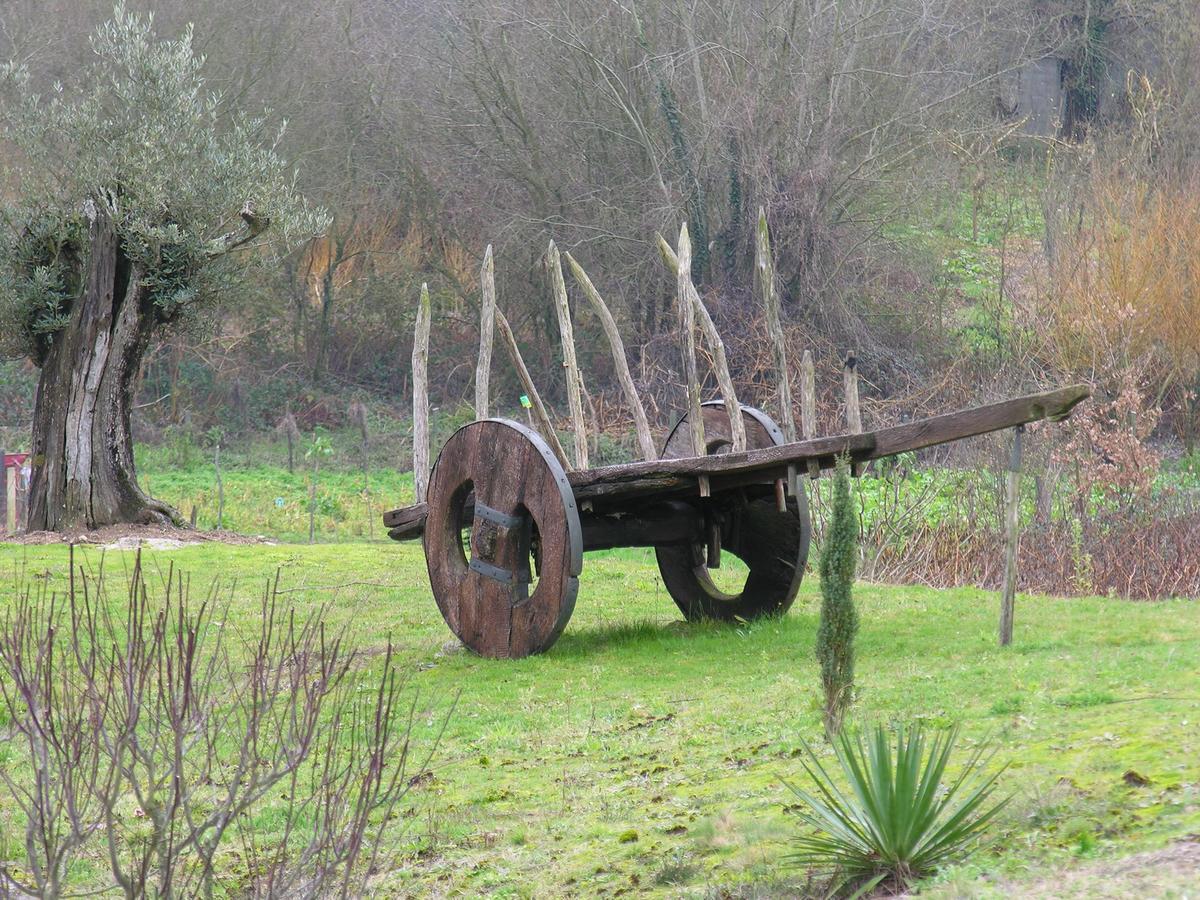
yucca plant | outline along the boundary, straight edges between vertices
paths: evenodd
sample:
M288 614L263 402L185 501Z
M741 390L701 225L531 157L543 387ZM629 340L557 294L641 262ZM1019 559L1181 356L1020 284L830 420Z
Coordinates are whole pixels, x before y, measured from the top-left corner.
M887 881L900 888L965 852L1008 801L988 805L1003 767L988 775L992 752L976 747L952 782L942 783L958 734L957 726L927 737L922 725L896 728L894 747L888 728L880 723L866 734L844 732L833 739L833 748L849 790L842 789L807 743L802 763L816 790L812 792L787 784L805 805L797 814L816 833L799 837L792 861L840 879L840 887L855 884L868 890Z

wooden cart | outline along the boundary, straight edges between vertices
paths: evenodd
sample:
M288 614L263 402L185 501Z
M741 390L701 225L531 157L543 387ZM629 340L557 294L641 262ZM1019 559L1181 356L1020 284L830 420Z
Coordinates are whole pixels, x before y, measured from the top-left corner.
M732 454L729 418L723 404L706 404L702 409L707 456L691 456L690 424L685 417L672 429L659 460L566 472L543 439L527 426L505 419L481 419L458 430L441 449L430 478L427 503L388 512L383 518L395 540L422 538L435 601L451 630L468 648L486 657L522 657L551 647L573 613L584 551L621 547L654 547L665 588L688 619L746 620L785 612L793 602L805 569L811 532L806 496L797 474L832 467L843 453L857 464L1045 419L1061 420L1089 393L1085 386L1072 386L872 431L789 443L771 418L757 409L741 407L748 449ZM745 584L736 595L718 589L709 574L726 552L740 558L749 569Z

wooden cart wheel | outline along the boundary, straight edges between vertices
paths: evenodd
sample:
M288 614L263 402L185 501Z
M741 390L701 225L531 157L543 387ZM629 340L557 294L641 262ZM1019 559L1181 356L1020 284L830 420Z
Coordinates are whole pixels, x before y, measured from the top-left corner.
M573 494L565 473L542 438L518 422L488 418L462 427L445 444L430 476L424 546L428 571L436 602L448 626L467 647L482 656L519 658L548 649L556 641L573 612L582 564L582 533Z
M781 615L791 606L803 577L811 535L811 525L805 492L802 485L797 497L788 496L787 512L779 512L775 495L751 499L726 511L736 519L720 549L741 559L750 570L739 593L727 593L714 584L707 565L704 544L655 547L659 569L668 592L688 620L710 618L728 621L748 620L767 615ZM741 407L747 438L747 449L759 449L786 443L783 433L769 416L753 407ZM708 455L730 452L732 444L728 415L722 402L709 403L702 407ZM686 416L679 421L667 439L661 458L693 456L690 430Z

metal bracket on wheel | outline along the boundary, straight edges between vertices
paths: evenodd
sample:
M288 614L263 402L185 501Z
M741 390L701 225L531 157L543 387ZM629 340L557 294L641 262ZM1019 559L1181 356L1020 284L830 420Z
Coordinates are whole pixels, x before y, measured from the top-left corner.
M507 529L514 529L523 525L526 517L507 514L481 503L476 497L474 508L474 515L479 518L496 524Z

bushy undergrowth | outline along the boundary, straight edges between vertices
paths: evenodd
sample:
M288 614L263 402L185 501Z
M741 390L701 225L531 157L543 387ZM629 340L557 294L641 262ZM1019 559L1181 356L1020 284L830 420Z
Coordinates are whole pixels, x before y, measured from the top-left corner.
M7 606L0 627L0 710L8 724L0 740L0 780L18 813L14 825L24 831L24 860L19 866L0 859L0 893L55 898L111 889L132 897L213 896L214 890L238 896L303 898L362 896L373 871L390 853L384 834L409 791L411 710L390 644L376 673L365 675L360 655L324 625L324 609L303 619L281 603L277 581L266 588L255 624L242 634L222 611L226 598L214 583L199 602L191 597L190 580L173 567L153 575L142 568L140 553L125 576L75 565L64 596L48 591L45 580L16 584L17 602ZM237 889L230 890L229 859L240 859Z

